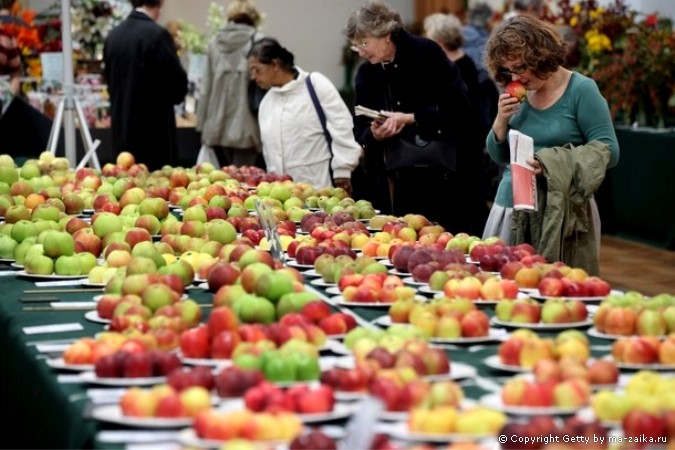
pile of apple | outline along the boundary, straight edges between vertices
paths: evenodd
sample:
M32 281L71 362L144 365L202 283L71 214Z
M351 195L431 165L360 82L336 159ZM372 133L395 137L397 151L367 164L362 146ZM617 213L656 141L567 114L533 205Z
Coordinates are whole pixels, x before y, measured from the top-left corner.
M491 272L500 272L504 265L511 262L519 262L524 266L531 267L536 264L546 263L545 257L537 254L534 248L530 244L524 243L511 246L507 245L498 238L494 238L480 242L476 240L470 244L469 253L472 262L477 263L482 271Z
M454 236L445 230L442 226L430 223L426 217L416 214L408 214L408 215L390 220L380 224L375 223L374 229L381 230L373 236L379 236L388 235L389 239L379 238L385 242L396 240L404 242L416 242L423 245L437 244L437 248L444 248L446 243ZM371 219L371 223L378 221Z
M474 407L464 410L460 410L452 406L436 406L429 408L416 408L411 410L408 422L408 427L411 432L433 435L441 435L454 434L476 436L495 436L507 421L506 415L490 409L481 407Z
M538 361L545 359L561 359L568 357L585 364L590 357L590 351L588 339L585 334L577 330L566 330L560 333L553 339L540 337L530 330L516 330L504 341L500 345L498 349L498 355L502 364L513 366L519 366L525 369L532 369Z
M519 290L517 285L513 280L501 279L484 272L476 274L475 276L467 275L453 276L452 271L447 271L443 272L435 272L432 277L440 278L449 277L443 285L441 290L446 297L451 298L461 298L479 302L482 300L512 300L517 298ZM438 282L442 280L430 280L429 284L432 289L432 281ZM438 277L437 273L444 274Z
M604 359L600 359L590 360L584 363L575 358L569 357L564 357L557 359L543 359L536 362L532 370L535 381L542 383L550 381L560 382L573 378L579 378L587 380L592 385L616 385L619 380L619 370L614 362Z
M672 377L649 371L641 371L636 373L629 378L623 391L619 392L611 390L601 390L592 396L591 405L595 417L601 421L617 423L623 421L632 411L667 416L668 428L672 429L675 424L675 398L673 389L675 382Z
M287 412L302 414L314 414L327 413L333 411L335 400L333 388L327 385L321 385L314 387L302 384L283 389L271 383L263 381L247 390L242 398L247 409L254 412L266 412L270 413Z
M434 246L415 248L415 246L405 245L391 246L389 257L396 271L410 273L415 281L422 282L428 282L431 274L438 270L444 270L447 268L453 268L457 264L464 264L466 261L464 254L457 250L440 249Z
M78 339L67 347L62 354L62 358L66 364L77 365L92 365L102 357L114 353L119 350L132 351L137 351L140 343L143 349L156 348L157 343L152 335L140 335L140 331L135 331L131 333L124 334L116 332L105 331L101 333L95 338L87 337ZM130 342L125 346L126 341Z
M33 244L26 251L23 261L25 271L30 274L49 275L55 274L65 276L86 276L92 268L98 264L95 256L88 252L76 253L74 236L65 231L54 229L45 231L40 244ZM33 223L29 221L19 221L13 225L12 230Z
M399 373L387 370L376 372L369 384L369 393L383 401L385 411L393 412L406 412L416 408L424 408L428 409L446 407L459 408L464 398L463 389L453 381L438 381L433 383L421 378L406 380Z
M543 382L530 380L523 377L516 377L506 381L501 392L501 398L504 405L522 407L551 407L574 408L581 407L589 403L591 395L591 389L590 384L587 380L576 377L562 381L550 380Z
M121 397L119 403L122 414L129 417L184 418L193 418L203 411L211 409L211 399L209 390L200 386L189 387L179 392L166 383L149 389L134 387L127 389Z
M347 211L342 211L331 214L324 211L317 211L302 218L300 222L300 229L304 232L309 234L316 239L320 241L331 239L337 233L341 231L358 231L363 232L368 235L365 224L359 221ZM322 234L329 230L333 233ZM319 231L315 232L318 227Z
M279 322L291 325L295 325L306 328L312 324L318 326L328 336L340 336L350 331L356 327L357 323L355 317L351 314L333 311L325 302L318 300L307 302L298 313L288 313L281 318ZM309 338L312 333L306 333Z
M675 367L675 334L670 334L663 339L652 336L635 336L619 338L613 343L611 353L615 362L629 364L659 364L673 366Z
M463 299L438 298L428 302L418 302L406 300L397 300L388 311L393 323L408 323L421 330L426 337L454 339L464 337L481 337L489 335L489 318L485 312L478 310L474 303Z
M348 302L363 303L392 303L398 300L411 300L415 298L416 290L410 286L405 286L401 278L395 275L389 275L386 273L370 273L366 275L355 273L353 274L343 274L338 281L338 285L342 293L343 299Z
M341 255L336 257L328 254L323 254L318 257L314 264L315 271L321 276L322 280L328 283L336 284L343 274L360 273L358 274L379 273L387 273L389 269L385 265L370 257L360 255L355 258L347 255Z
M292 259L295 259L298 264L303 265L313 265L318 257L323 254L328 254L336 257L340 255L347 255L354 259L356 258L356 253L350 246L350 244L342 240L337 240L327 239L319 242L315 240L299 241L297 245L294 245L296 241L290 243L287 252L287 256Z
M211 409L200 413L195 418L193 428L198 438L213 441L228 441L245 440L259 442L290 442L301 433L303 425L296 414L287 412L271 413L266 412L255 413L248 410L234 411L221 411Z
M97 377L102 378L135 378L162 377L166 376L175 369L181 367L182 364L175 353L155 350L148 350L139 345L139 349L135 351L128 351L124 348L107 355L100 357L94 364L94 371Z
M521 450L524 446L527 438L527 448L536 450L546 448L558 447L572 449L583 449L590 448L599 449L610 448L608 429L598 421L587 422L577 417L570 417L561 422L557 417L537 415L526 421L512 421L506 424L499 430L499 434L507 437L504 443L500 443L500 448L507 450ZM544 442L544 438L548 438L548 442Z
M260 370L256 369L243 369L237 366L224 366L213 378L213 384L219 397L224 398L240 398L251 388L265 381L264 376ZM211 370L205 366L198 366L194 369L206 368L208 372L212 374ZM171 383L173 373L169 375L168 383Z
M585 321L588 316L588 312L586 304L582 302L574 300L564 300L556 298L546 300L543 304L536 301L530 298L522 298L507 302L499 302L495 308L495 315L500 321L508 323L523 323L534 324L538 323L549 324L554 324L575 323Z
M263 349L259 346L253 345L245 345L242 351L236 351L232 359L233 365L246 369L256 369L262 372L265 379L272 382L287 383L319 380L321 373L318 351L314 345L302 341L290 340L277 349Z
M360 361L370 365L378 370L398 368L406 368L410 369L418 376L422 377L426 376L448 374L451 366L450 359L446 351L441 348L429 346L425 341L412 341L406 343L403 348L395 352L392 352L383 347L375 347L365 355L362 359L355 355L356 361Z
M633 335L652 336L663 336L669 333L675 332L675 296L664 294L647 299L637 293L628 293L624 295L609 296L602 302L594 318L594 325L597 330L607 334L627 336Z
M220 169L234 179L251 187L255 187L264 182L267 183L292 180L291 176L287 174L279 174L271 172L267 172L260 168L255 166L231 166L224 166Z

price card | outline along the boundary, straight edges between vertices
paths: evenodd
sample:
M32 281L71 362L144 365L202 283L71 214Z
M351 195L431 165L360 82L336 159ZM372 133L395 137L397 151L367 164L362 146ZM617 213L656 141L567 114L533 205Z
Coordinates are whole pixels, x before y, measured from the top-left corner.
M343 448L348 449L360 449L371 448L375 435L378 418L384 409L381 401L374 397L367 397L361 402L357 411L351 418L346 427L345 438Z
M270 246L270 252L273 258L285 264L285 256L281 244L275 220L270 208L260 200L256 199L255 204L256 210L260 218L261 224Z

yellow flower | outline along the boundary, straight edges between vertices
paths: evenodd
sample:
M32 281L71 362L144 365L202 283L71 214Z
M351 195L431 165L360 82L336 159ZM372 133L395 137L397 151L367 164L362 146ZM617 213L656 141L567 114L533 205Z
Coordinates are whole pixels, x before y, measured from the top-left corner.
M577 16L573 16L570 20L569 24L571 27L575 27L578 24L579 20Z
M582 8L581 5L579 3L575 3L573 7L573 12L576 14L580 13Z

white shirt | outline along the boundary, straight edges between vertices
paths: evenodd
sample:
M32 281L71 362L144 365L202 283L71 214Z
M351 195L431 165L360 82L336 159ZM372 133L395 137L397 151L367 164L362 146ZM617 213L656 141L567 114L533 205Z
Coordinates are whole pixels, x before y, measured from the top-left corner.
M264 156L268 172L283 173L290 174L295 182L307 182L318 188L332 186L327 164L331 157L320 121L305 82L308 73L297 67L299 76L282 87L272 87L260 103L259 120ZM333 153L332 166L334 178L351 178L351 172L357 164L362 151L353 134L353 118L336 88L326 76L314 71L311 75L311 80L326 117L328 129L332 137L332 149Z

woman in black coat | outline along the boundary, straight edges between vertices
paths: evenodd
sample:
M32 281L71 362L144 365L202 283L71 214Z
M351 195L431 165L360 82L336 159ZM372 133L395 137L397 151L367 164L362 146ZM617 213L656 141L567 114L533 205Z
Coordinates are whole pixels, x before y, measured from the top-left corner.
M379 193L387 186L391 189L392 213L399 216L409 213L422 214L454 233L462 231L466 226L462 187L457 182L457 170L461 170L462 152L475 146L467 144L463 131L476 120L466 88L457 68L434 41L415 36L404 30L400 15L382 2L370 2L352 13L347 23L346 34L356 52L368 61L359 67L355 81L355 104L383 112L387 119L381 121L358 116L355 121L356 140L364 147L370 176L379 171ZM432 164L423 159L406 167L395 167L390 150L402 136L423 141L440 141L445 143L444 153Z
M131 152L139 163L145 163L150 170L160 169L163 165L174 165L177 161L176 126L174 106L184 101L188 86L187 74L180 63L173 40L168 31L156 23L164 0L133 0L134 11L117 27L110 32L104 45L104 74L107 81L111 104L112 145L115 154L125 151Z

